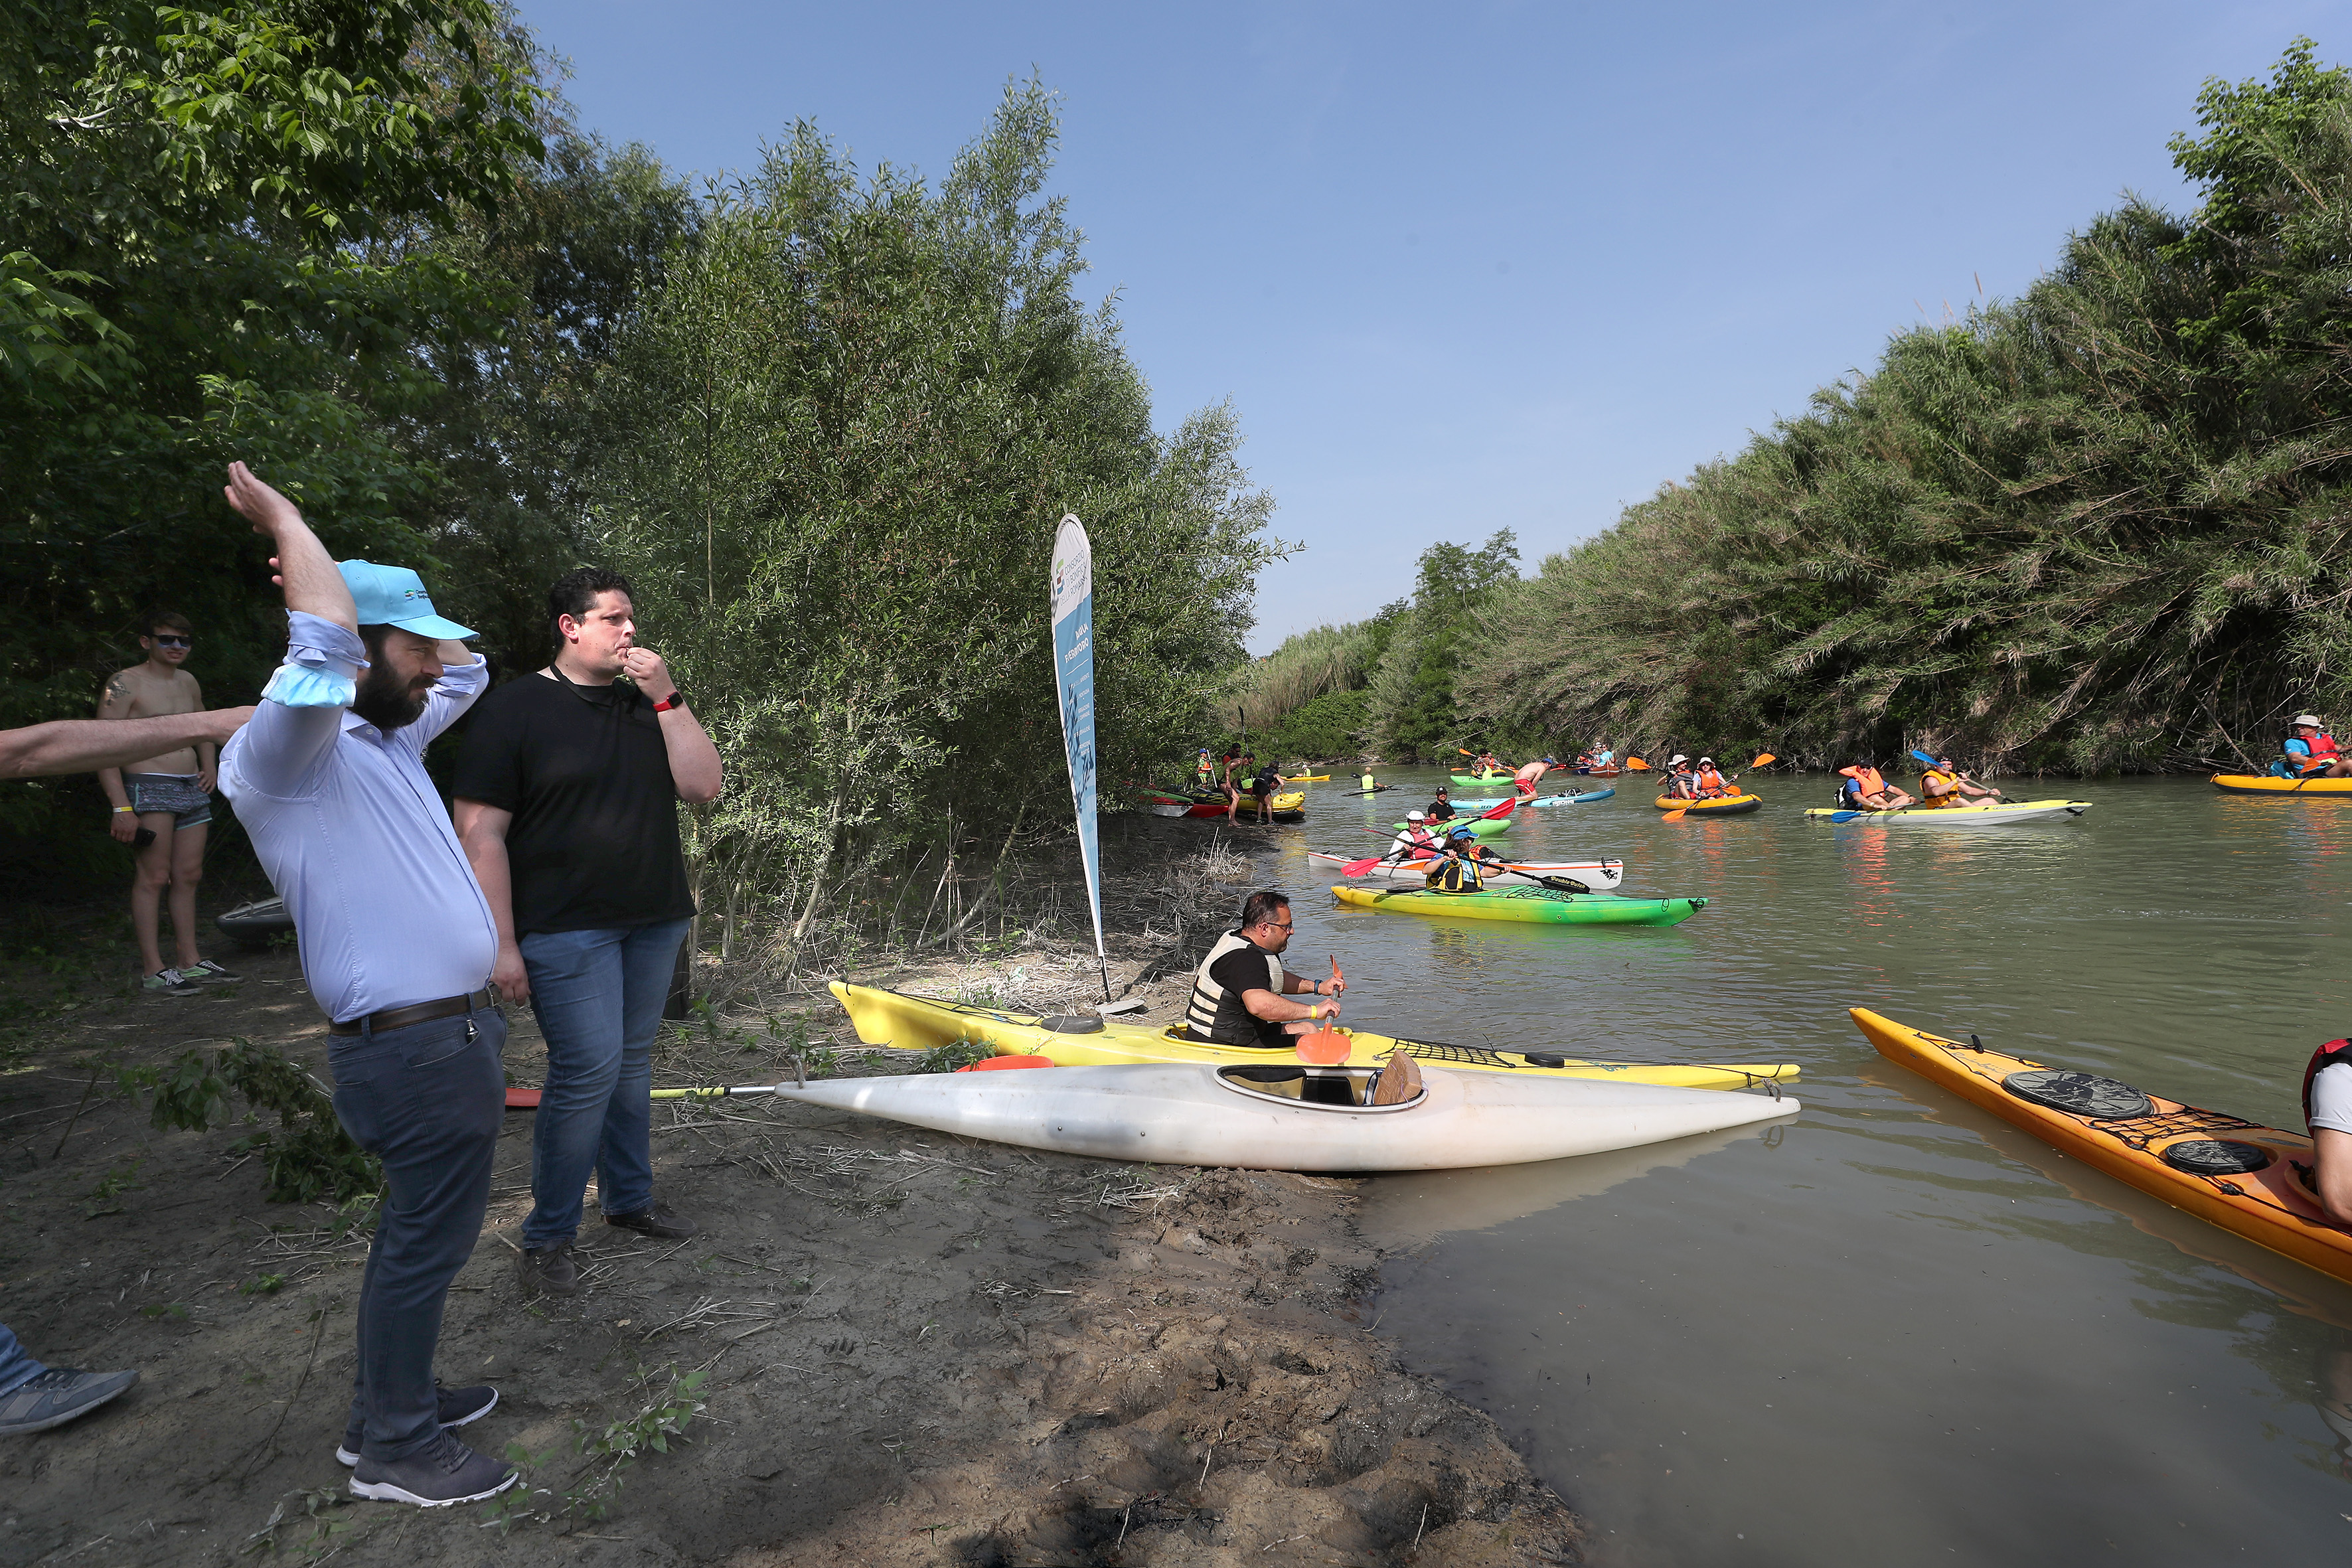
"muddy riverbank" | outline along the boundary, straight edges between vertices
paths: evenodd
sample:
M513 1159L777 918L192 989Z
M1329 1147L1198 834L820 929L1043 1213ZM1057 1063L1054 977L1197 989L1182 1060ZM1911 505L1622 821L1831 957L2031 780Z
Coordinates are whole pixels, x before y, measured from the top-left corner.
M1286 1174L1106 1166L755 1100L657 1110L655 1154L663 1197L705 1227L688 1243L655 1245L592 1222L583 1231L590 1288L569 1300L521 1297L511 1243L528 1207L529 1114L509 1116L487 1233L453 1293L443 1340L445 1379L498 1385L499 1407L464 1435L479 1448L529 1454L530 1492L500 1510L415 1510L346 1501L334 1453L352 1369L351 1315L366 1240L329 1208L264 1202L257 1167L229 1147L251 1128L158 1132L108 1074L240 1036L320 1068L325 1042L289 950L240 958L245 984L211 997L157 1003L112 994L16 1028L0 1088L0 1318L51 1363L140 1367L141 1386L106 1410L52 1433L0 1445L0 1563L303 1562L495 1563L1529 1563L1576 1561L1580 1527L1476 1411L1404 1369L1361 1308L1381 1258L1353 1230L1354 1184ZM671 1033L657 1061L656 1082L771 1082L793 1050L847 1072L906 1069L897 1053L863 1054L830 1002L765 1007ZM972 969L898 976L908 987L1049 995L1081 984L1087 964L1036 946ZM1172 1016L1166 922L1122 937L1119 974ZM508 1064L517 1081L538 1081L541 1045L520 1015ZM25 1007L54 1002L49 975L14 966Z

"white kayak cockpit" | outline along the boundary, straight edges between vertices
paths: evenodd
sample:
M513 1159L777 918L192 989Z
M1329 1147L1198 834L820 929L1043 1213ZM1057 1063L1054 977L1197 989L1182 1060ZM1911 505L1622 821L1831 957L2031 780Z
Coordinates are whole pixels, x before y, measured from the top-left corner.
M1426 1086L1416 1083L1409 1096L1392 1104L1374 1105L1371 1099L1381 1070L1378 1066L1315 1066L1291 1062L1223 1066L1216 1068L1216 1080L1226 1089L1241 1094L1309 1109L1384 1114L1412 1109L1426 1100Z

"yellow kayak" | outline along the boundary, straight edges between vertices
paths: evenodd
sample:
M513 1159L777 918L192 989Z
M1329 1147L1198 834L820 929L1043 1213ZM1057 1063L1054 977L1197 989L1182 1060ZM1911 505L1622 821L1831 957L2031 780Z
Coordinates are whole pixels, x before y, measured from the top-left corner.
M2318 777L2298 780L2263 774L2218 774L2211 777L2213 784L2224 792L2261 795L2352 796L2352 778L2333 778Z
M907 1049L926 1049L961 1040L982 1041L1005 1055L1042 1056L1061 1067L1155 1062L1233 1063L1290 1059L1290 1053L1184 1041L1174 1027L1124 1022L1090 1014L1053 1019L834 982L830 988L849 1016L862 1042ZM1355 1042L1349 1064L1376 1066L1399 1047L1411 1057L1460 1069L1575 1079L1601 1079L1681 1088L1734 1089L1766 1082L1793 1080L1801 1070L1795 1063L1689 1065L1594 1061L1540 1051L1494 1050L1341 1030Z

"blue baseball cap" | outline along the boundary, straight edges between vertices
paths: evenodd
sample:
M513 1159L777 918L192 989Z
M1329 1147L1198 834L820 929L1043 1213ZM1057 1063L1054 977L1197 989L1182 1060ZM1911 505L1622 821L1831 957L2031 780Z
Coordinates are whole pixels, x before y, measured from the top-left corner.
M479 634L437 615L419 574L406 568L353 560L338 563L338 568L354 600L358 625L387 625L439 641L473 638Z

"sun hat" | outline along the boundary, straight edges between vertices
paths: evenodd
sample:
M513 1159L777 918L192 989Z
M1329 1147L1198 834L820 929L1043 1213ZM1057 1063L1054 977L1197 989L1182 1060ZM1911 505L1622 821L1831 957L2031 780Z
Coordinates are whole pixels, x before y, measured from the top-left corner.
M1669 766L1682 763L1689 760L1685 754L1676 753L1670 760Z
M479 634L437 615L419 574L408 568L352 560L338 563L338 568L354 601L358 626L387 625L437 640L462 640Z
M1407 821L1412 822L1422 822L1426 820L1424 813L1418 810L1408 812Z
M1698 760L1701 764L1712 764L1714 761L1711 756L1702 756Z
M2309 726L2315 728L2323 728L2322 721L2317 716L2306 713L2298 716L2292 721L2292 726Z

